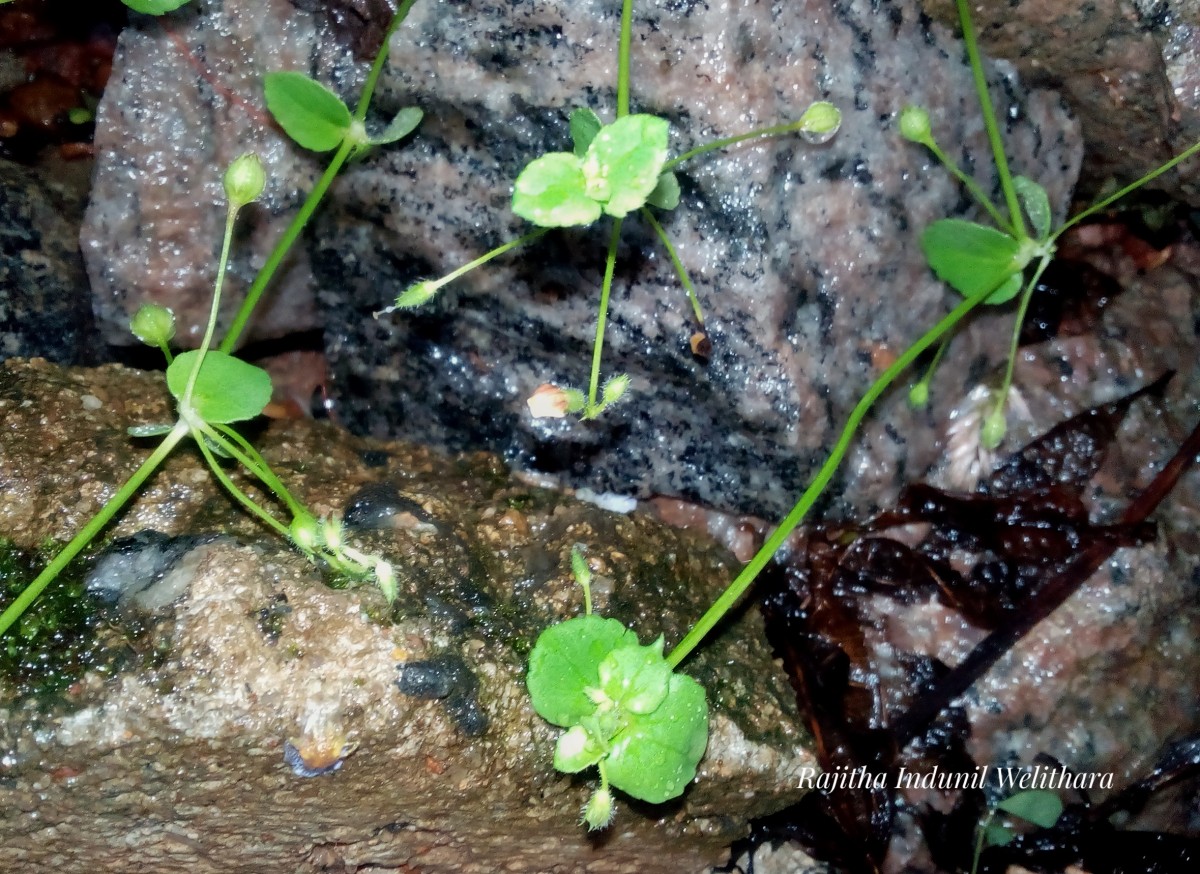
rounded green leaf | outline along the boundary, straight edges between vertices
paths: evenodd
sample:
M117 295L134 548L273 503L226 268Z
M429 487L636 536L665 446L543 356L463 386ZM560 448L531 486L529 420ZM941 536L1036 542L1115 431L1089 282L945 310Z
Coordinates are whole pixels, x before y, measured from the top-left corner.
M585 690L600 687L599 665L614 649L637 644L637 636L616 620L589 614L573 618L549 627L541 633L530 655L526 682L535 710L550 723L566 727L574 726L595 712L598 707Z
M227 354L210 349L205 355L193 390L191 406L198 416L210 424L222 424L250 419L260 414L270 400L272 389L270 377L264 370ZM177 401L181 402L199 350L192 350L178 355L167 369L166 375L168 388Z
M595 764L605 755L605 751L582 725L575 725L562 734L557 742L553 761L556 769L564 773L576 773Z
M584 157L596 135L603 126L600 117L589 108L583 107L574 110L569 117L569 127L573 142L574 154L580 158Z
M423 118L423 111L415 107L407 107L400 110L385 129L378 136L371 138L372 145L382 145L394 142L406 136L414 130Z
M585 194L585 182L579 158L569 153L550 153L530 162L515 181L512 208L515 213L541 227L585 226L595 221L601 214L601 206Z
M649 646L632 645L614 650L599 665L600 690L623 712L647 714L657 709L666 697L672 672L663 655L663 640L662 635Z
M681 192L678 180L674 173L665 172L660 175L656 186L647 199L647 203L658 208L666 210L673 210L679 205Z
M600 129L589 147L582 166L587 196L603 204L606 213L615 217L621 217L645 204L657 185L667 157L669 126L665 120L646 114L627 115Z
M667 695L662 704L649 715L629 715L627 728L616 736L605 764L611 785L638 799L653 803L660 803L679 796L694 778L697 766L706 749L708 737L708 708L703 687L691 677L672 673Z
M997 809L1044 828L1051 828L1056 824L1063 811L1062 801L1056 793L1045 789L1031 789L1018 792L998 803Z
M123 0L125 5L137 12L157 16L174 10L186 4L190 0Z
M338 147L350 129L352 118L349 110L339 97L322 84L299 72L287 71L269 73L265 78L265 93L268 109L287 134L302 147L319 152L328 151Z
M1037 239L1045 240L1050 234L1052 215L1047 193L1041 185L1024 176L1015 176L1012 181L1019 199L1033 227Z
M921 236L921 246L934 273L967 298L991 289L996 291L986 299L986 303L1003 303L1015 294L1017 290L1010 290L1014 279L1016 289L1020 288L1020 275L1028 261L1022 246L1013 238L996 229L960 219L942 219L931 224Z

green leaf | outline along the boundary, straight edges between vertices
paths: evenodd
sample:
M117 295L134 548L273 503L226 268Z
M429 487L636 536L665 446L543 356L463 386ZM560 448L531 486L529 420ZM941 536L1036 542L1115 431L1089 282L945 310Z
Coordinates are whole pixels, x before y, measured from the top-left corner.
M579 158L569 153L550 153L530 162L515 181L512 208L515 213L541 227L585 226L595 221L601 215L601 206L585 193L585 182Z
M1051 230L1051 210L1047 193L1043 187L1034 181L1024 176L1015 176L1012 181L1018 197L1033 226L1037 240L1046 240Z
M596 135L602 127L602 122L598 115L589 108L583 107L574 110L569 117L569 125L574 147L574 153L578 158L583 158Z
M692 678L681 674L671 674L666 698L656 710L646 715L630 714L626 728L615 737L605 764L610 784L634 797L652 803L660 803L680 795L695 776L697 766L707 746L708 734L708 711L703 687Z
M984 841L986 846L1005 846L1012 842L1016 834L1011 827L1005 824L999 823L990 823L986 828L984 834Z
M1062 800L1053 791L1042 789L1032 789L1018 792L996 804L997 809L1043 828L1051 828L1056 824L1063 811Z
M616 648L638 644L636 635L616 620L585 614L549 627L541 633L530 655L526 682L535 710L550 723L566 727L574 726L593 714L598 707L586 690L600 686L599 665Z
M669 127L665 120L645 114L627 115L599 130L589 147L582 166L587 196L603 204L606 213L615 217L621 217L645 204L658 184L660 174L667 158Z
M680 187L675 173L665 172L660 175L656 186L647 199L648 204L664 210L674 210L680 202Z
M418 126L423 117L423 111L415 107L407 107L400 110L385 129L377 136L370 139L372 145L382 145L394 142L408 135Z
M663 655L663 638L661 634L656 641L648 646L633 645L613 650L599 665L600 688L611 701L624 711L639 714L649 714L659 707L666 695L672 672Z
M259 415L270 400L272 391L271 380L266 371L220 351L210 350L205 355L192 393L191 406L198 416L210 424L222 424L249 419ZM168 388L177 401L181 401L199 350L193 350L179 354L166 370Z
M556 769L565 773L575 773L596 764L607 752L583 726L577 725L562 734L557 742L553 761Z
M131 436L137 438L141 438L165 435L175 428L173 424L146 424L127 427L127 433Z
M934 273L967 298L991 289L996 289L985 301L990 304L1003 303L1015 295L1020 286L1021 272L1028 261L1022 262L1022 248L1016 240L996 229L960 219L942 219L931 224L921 236L921 246Z
M138 12L151 15L160 15L174 10L186 4L190 0L123 0L126 6Z
M299 72L272 72L265 77L265 93L267 106L276 120L293 140L303 147L318 152L329 151L338 147L348 133L352 122L351 113L339 97L322 84Z

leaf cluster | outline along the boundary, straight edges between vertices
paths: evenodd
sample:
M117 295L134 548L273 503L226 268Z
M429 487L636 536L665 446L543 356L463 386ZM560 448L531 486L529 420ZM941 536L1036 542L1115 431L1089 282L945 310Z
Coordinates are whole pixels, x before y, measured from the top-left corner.
M589 226L604 214L619 218L649 203L669 210L679 203L679 187L673 173L662 173L667 160L669 126L665 120L648 114L627 115L606 126L591 109L581 108L571 114L569 124L575 151L549 153L530 162L515 180L512 207L516 214L541 227Z
M527 683L535 710L549 722L567 729L556 745L555 767L571 774L599 764L611 785L637 799L657 803L678 797L695 776L697 766L708 742L708 709L703 687L690 677L674 672L664 658L662 637L647 646L640 645L635 634L616 620L588 614L549 627L540 635L530 655Z

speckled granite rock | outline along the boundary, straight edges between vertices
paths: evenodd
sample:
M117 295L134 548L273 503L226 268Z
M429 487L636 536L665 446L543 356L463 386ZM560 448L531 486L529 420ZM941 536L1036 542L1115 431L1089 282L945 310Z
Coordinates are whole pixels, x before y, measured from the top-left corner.
M51 166L35 169L0 160L0 359L19 356L41 356L64 363L87 363L98 360L89 294L78 242L78 230L86 199L87 175L84 166Z
M1159 538L1139 549L1120 549L1072 597L1021 641L963 697L972 726L969 750L979 763L1030 764L1038 753L1049 753L1079 772L1113 773L1118 788L1147 773L1167 744L1200 729L1200 522L1200 472L1193 466L1154 514ZM1163 400L1139 400L1123 423L1085 499L1095 522L1115 522L1134 491L1147 486L1197 422L1196 398L1200 395L1200 323L1195 319L1200 292L1200 264L1194 244L1182 248L1176 261L1137 278L1106 309L1094 333L1056 339L1024 348L1016 364L1015 383L1025 413L1010 408L1010 432L1001 450L1011 451L1059 422L1094 405L1111 401L1171 370L1176 372ZM935 601L905 607L881 598L873 600L875 639L887 652L912 651L933 655L952 665L958 663L984 634ZM934 481L952 487L948 461Z
M531 422L523 401L542 382L584 383L606 231L554 233L523 255L496 263L454 285L427 310L378 322L369 317L413 279L444 273L523 230L506 208L511 182L529 157L567 144L565 114L582 101L611 116L618 4L608 1L501 4L418 4L394 42L378 103L382 114L416 103L427 117L416 139L354 166L337 185L308 245L342 419L361 432L409 436L456 448L487 446L522 467L553 473L574 484L642 496L660 493L775 517L789 506L871 377L945 308L949 297L924 268L915 233L931 219L967 208L961 193L921 150L901 142L894 116L910 100L930 106L950 152L986 153L961 47L909 2L752 4L640 2L635 9L634 108L662 114L673 123L672 149L796 116L815 98L835 101L846 114L840 135L821 147L792 138L741 147L684 169L684 205L666 223L703 296L716 351L706 369L688 355L689 308L650 232L630 221L622 247L604 367L633 375L632 400L596 424ZM216 238L215 177L200 170L258 141L275 177L264 209L250 233L255 251L279 230L278 210L292 204L297 175L308 182L319 165L292 153L263 121L255 78L263 69L306 68L346 92L363 71L327 37L321 17L283 3L270 6L228 0L200 4L164 24L144 21L124 34L100 122L100 168L87 231L89 263L105 325L119 321L122 306L169 286L188 323L200 324L199 302L208 296L202 257L179 246ZM1042 180L1060 203L1074 180L1079 141L1055 98L996 75L997 94L1015 119L1010 138L1015 165ZM897 399L883 410L891 433L866 472L852 471L841 490L846 506L859 507L894 493L898 470L928 465L932 447L906 437L916 420ZM294 311L293 326L308 325L311 301L286 282L268 319ZM133 207L140 195L171 222L142 221ZM172 245L126 241L135 221ZM200 47L208 81L190 86ZM169 265L148 257L144 245L169 253ZM167 185L180 161L187 171L181 184ZM999 352L1001 338L980 335Z
M1127 184L1200 140L1200 1L1174 0L1170 3L1141 0L1098 0L1084 4L1074 0L1024 0L1018 3L975 4L973 11L983 50L1014 62L1027 82L1053 87L1061 92L1079 121L1088 152L1083 175L1091 188L1113 178ZM1200 163L1194 160L1151 185L1200 207ZM921 0L926 9L940 21L958 23L954 0Z
M540 627L580 610L580 593L565 568L572 543L588 545L598 609L674 640L733 571L726 553L638 514L620 517L510 479L492 456L451 458L401 444L357 440L329 426L308 422L270 427L257 443L275 469L317 512L337 513L350 504L364 543L394 559L401 589L393 622L375 589L330 590L301 557L265 535L214 486L189 453L178 453L111 531L117 537L152 528L169 534L222 532L170 559L159 586L181 585L187 593L165 610L136 620L148 630L135 635L125 612L100 624L110 671L82 673L52 710L15 700L7 679L0 694L0 868L78 872L180 869L190 872L445 871L698 871L715 861L749 818L796 800L799 769L813 764L789 688L770 659L755 612L743 617L687 664L708 689L714 729L700 776L681 803L656 808L621 803L618 826L597 841L575 822L587 787L549 769L555 732L531 711L522 681L524 655ZM0 364L0 528L25 546L70 533L145 456L122 433L129 424L163 419L167 410L159 376L122 369L64 370L42 361ZM359 745L335 773L300 778L285 763L289 741L310 766L334 761L345 740ZM453 688L431 701L396 680L441 665Z

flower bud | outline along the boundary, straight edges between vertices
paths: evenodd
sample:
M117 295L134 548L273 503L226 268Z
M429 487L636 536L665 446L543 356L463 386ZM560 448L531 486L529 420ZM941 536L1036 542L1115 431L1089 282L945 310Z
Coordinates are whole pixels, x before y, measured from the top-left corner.
M130 329L135 336L146 345L162 347L166 346L175 334L175 320L172 311L168 308L157 305L145 304L139 308L130 322Z
M612 820L614 813L614 803L611 791L606 788L601 788L592 794L584 808L583 815L583 820L588 826L589 830L600 830L606 828Z
M375 563L374 570L375 576L380 589L389 604L395 601L398 593L397 582L393 565L384 559L380 559Z
M801 117L801 130L805 133L817 135L831 135L837 132L841 123L841 114L837 107L826 101L821 101L811 104Z
M980 438L981 445L989 451L997 448L1004 439L1007 428L1005 412L1003 406L991 410L984 419L981 427Z
M908 400L910 406L915 409L923 409L928 405L930 392L928 384L924 379L911 387L909 391Z
M928 113L921 107L910 105L901 110L899 122L900 131L903 137L915 143L922 144L928 144L932 142L930 119Z
M546 383L539 386L527 400L526 403L533 418L563 418L568 413L569 401L566 391L550 383Z
M232 207L239 208L258 199L265 187L266 177L264 168L256 153L245 153L232 162L224 175L223 182L227 198Z
M397 297L393 308L407 309L421 306L433 298L440 286L433 281L425 280L413 284Z

